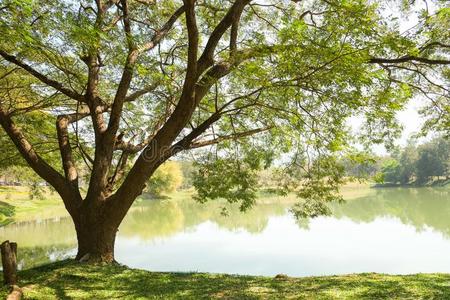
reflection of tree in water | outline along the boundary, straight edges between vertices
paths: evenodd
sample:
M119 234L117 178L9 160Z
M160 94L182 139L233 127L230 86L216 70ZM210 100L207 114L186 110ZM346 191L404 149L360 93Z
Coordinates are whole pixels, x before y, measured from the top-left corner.
M9 240L16 241L20 247L33 247L37 245L42 246L46 246L58 244L76 244L76 237L73 223L70 218L66 217L64 218L59 218L40 220L13 223L3 227L0 227L0 240Z
M245 213L241 213L237 206L218 201L214 201L204 204L200 204L188 199L181 201L143 201L134 206L125 219L119 230L119 237L136 237L146 240L171 236L183 231L192 230L198 225L207 221L213 222L220 227L231 231L242 230L252 233L260 233L265 229L271 217L285 215L292 203L291 199L279 198L267 198ZM356 222L370 222L379 217L395 217L400 219L402 223L412 225L418 230L422 230L425 225L441 232L446 236L450 238L450 190L434 188L402 189L390 188L392 189L377 189L368 196L356 198L341 205L333 205L334 214L336 218L347 217ZM54 219L15 223L0 227L0 240L10 240L17 241L19 245L19 258L23 267L27 268L61 258L76 246L76 237L72 221L68 218ZM302 228L308 229L308 220L298 220L297 224ZM228 209L229 215L224 217L221 213L224 206Z
M446 188L387 188L383 189L377 189L375 194L367 197L363 197L348 201L342 205L333 205L334 215L338 218L347 217L356 222L370 222L379 217L395 217L401 220L402 223L414 226L418 230L422 230L427 226L442 233L447 237L450 237L450 189Z
M186 223L187 226L193 226L206 221L210 221L215 223L220 227L231 231L244 230L250 233L261 233L266 227L270 217L284 215L290 206L288 203L284 203L277 199L272 199L272 201L267 201L258 204L246 212L241 212L238 205L233 205L221 202L211 202L204 204L193 203L190 201L186 201L181 204L185 213ZM227 210L227 215L222 215L222 209L224 206Z
M51 261L55 261L64 259L68 257L71 250L76 250L76 244L62 244L58 245L43 246L25 247L18 247L18 269L28 269L37 266L49 263Z
M252 233L260 233L267 225L268 221L271 216L284 215L289 204L280 202L280 201L259 204L249 211L244 213L240 212L238 206L215 201L203 204L197 203L189 199L183 201L144 201L135 206L130 212L119 229L119 236L124 236L128 237L137 236L142 239L150 239L160 237L167 237L182 231L192 229L196 226L204 222L209 221L216 223L219 227L231 230L245 230ZM223 206L227 208L229 215L225 216L221 214Z
M199 204L191 200L179 201L163 201L141 202L125 221L121 229L121 235L137 235L142 238L149 239L156 237L167 237L183 230L189 230L202 223L208 221L214 222L220 227L231 231L242 230L252 233L258 233L263 231L267 225L270 217L284 215L292 204L290 200L286 201L282 198L272 198L260 203L246 213L241 213L237 206L215 201L204 204ZM385 189L372 189L367 196L359 197L349 200L344 204L332 204L335 218L347 217L356 222L370 222L382 216L398 218L402 223L414 226L418 231L427 226L441 232L446 236L450 236L450 190L445 188L389 188ZM302 228L307 229L309 224L308 220L297 220L297 224ZM223 216L221 212L224 205L229 212L228 216Z
M44 264L54 260L58 260L64 258L67 253L76 247L76 237L72 222L70 218L58 218L52 219L31 221L14 223L0 228L0 240L10 240L18 243L18 267L22 269Z
M167 201L144 201L143 203L133 207L128 214L119 229L119 237L131 237L136 236L142 239L147 240L158 237L167 237L183 230L185 226L184 225L185 214L177 202Z
M184 201L144 201L134 206L119 229L119 237L132 237L136 236L144 240L150 240L155 238L168 237L183 231L191 229L200 224L207 221L215 222L220 227L230 230L237 230L241 229L254 233L261 232L266 226L270 217L276 215L283 215L289 205L278 201L258 205L253 209L245 213L241 213L237 206L230 205L220 202L213 202L200 204L188 199ZM16 241L19 245L18 250L19 268L28 268L47 263L53 260L64 258L66 254L76 247L76 237L71 218L54 218L56 219L39 220L15 223L0 227L0 240L9 240ZM230 214L226 216L221 215L222 208L225 204Z

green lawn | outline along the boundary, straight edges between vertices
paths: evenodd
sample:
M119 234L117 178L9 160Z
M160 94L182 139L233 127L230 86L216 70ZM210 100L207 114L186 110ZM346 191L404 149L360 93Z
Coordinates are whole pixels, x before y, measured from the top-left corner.
M30 190L26 187L0 187L0 226L12 222L16 222L40 219L46 219L61 216L67 216L68 214L59 196L55 193L45 188L43 192L44 199L30 199Z
M396 276L376 274L365 274L338 276L279 279L265 277L222 275L199 273L161 273L132 269L122 266L98 266L78 263L73 261L64 261L20 272L20 284L23 288L25 299L450 299L450 274L425 274L401 276ZM7 295L4 288L0 297Z

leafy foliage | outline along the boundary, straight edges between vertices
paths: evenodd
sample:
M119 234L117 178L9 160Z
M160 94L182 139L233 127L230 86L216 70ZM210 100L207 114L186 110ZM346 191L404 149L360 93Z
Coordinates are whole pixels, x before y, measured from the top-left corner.
M252 160L237 161L230 158L221 158L198 165L198 170L193 179L193 184L197 191L196 200L203 202L215 199L225 199L231 203L240 202L240 209L244 211L252 206L255 202L256 197L257 179L256 171L259 169L257 164Z
M151 176L150 189L158 193L177 185L163 162L180 151L190 150L197 162L194 184L199 202L220 198L239 203L244 211L254 203L258 172L274 165L280 172L272 177L280 182L276 189L282 193L297 192L302 201L293 208L298 216L314 215L327 212L325 203L340 199L338 192L345 173L342 161L356 152L352 147L356 139L367 147L382 142L392 147L401 130L395 116L412 97L420 96L429 103L423 113L428 118L423 132L434 130L448 132L449 35L448 30L449 8L440 0L429 9L414 1L371 1L349 0L285 1L267 0L264 5L242 0L224 3L214 0L190 1L92 1L4 0L0 8L0 107L22 132L45 163L68 178L79 170L81 175L68 181L76 183L78 191L87 188L89 195L114 199L114 192L123 192L117 198L130 198L129 207ZM23 159L8 159L18 155L5 133L0 132L2 165L25 163ZM78 116L70 119L67 136L56 135L55 121L69 114ZM356 115L365 121L359 137L352 136L346 122ZM417 25L405 31L400 26L408 16L417 19ZM405 182L412 176L412 169L404 169L400 181ZM401 14L392 14L390 4L401 8ZM385 172L395 174L397 166L391 164ZM146 152L162 154L147 161ZM159 151L158 147L170 148L169 154ZM407 162L411 159L406 155L399 163ZM432 158L427 158L423 149L424 164ZM163 169L152 174L161 163Z
M149 181L147 187L148 192L157 196L160 196L164 193L168 193L176 191L182 184L184 179L182 171L179 162L173 161L168 161L158 168Z

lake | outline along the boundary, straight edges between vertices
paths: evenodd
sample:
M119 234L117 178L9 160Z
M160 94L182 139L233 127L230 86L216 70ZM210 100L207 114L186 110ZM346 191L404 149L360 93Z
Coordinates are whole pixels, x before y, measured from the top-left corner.
M131 267L157 271L189 271L261 275L271 276L281 273L296 276L325 275L370 272L397 274L440 272L450 273L450 188L382 188L357 191L345 204L332 204L333 216L304 220L296 220L289 211L294 199L279 197L263 197L255 207L246 213L240 213L237 207L218 202L199 204L189 200L141 200L135 204L120 227L116 243L116 260ZM0 239L18 241L20 268L26 268L74 255L76 251L76 237L71 220L65 216L51 219L30 221L10 224L0 228ZM220 213L225 205L229 211L228 217Z

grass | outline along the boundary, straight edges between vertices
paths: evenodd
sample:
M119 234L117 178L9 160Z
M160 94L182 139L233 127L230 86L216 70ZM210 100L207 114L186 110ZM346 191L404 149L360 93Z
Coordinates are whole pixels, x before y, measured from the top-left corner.
M118 265L94 265L82 264L69 260L59 262L19 272L20 285L24 289L24 299L450 299L450 274L423 274L399 276L376 274L365 274L338 276L275 279L270 277L226 275L201 273L162 273L133 269ZM0 295L2 297L6 296L6 291L4 287Z
M47 219L57 217L68 216L61 199L56 193L52 193L48 190L44 190L43 199L30 199L30 190L26 187L0 187L0 224L6 224L12 222L16 222L40 219Z

